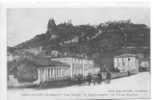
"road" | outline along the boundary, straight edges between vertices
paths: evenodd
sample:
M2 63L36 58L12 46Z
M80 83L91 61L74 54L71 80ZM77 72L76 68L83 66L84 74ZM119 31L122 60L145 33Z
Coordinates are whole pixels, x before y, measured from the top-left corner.
M59 88L38 89L27 88L25 89L14 89L8 90L8 100L55 100L55 99L57 100L62 99L62 100L66 99L67 100L71 98L72 99L88 99L99 98L97 99L104 98L108 99L111 98L149 98L150 96L150 73L148 72L143 72L141 73L127 77L125 77L117 79L113 79L110 84L107 84L104 82L100 84L95 85L91 84L91 85L84 84L80 86L79 85L75 85L67 87Z

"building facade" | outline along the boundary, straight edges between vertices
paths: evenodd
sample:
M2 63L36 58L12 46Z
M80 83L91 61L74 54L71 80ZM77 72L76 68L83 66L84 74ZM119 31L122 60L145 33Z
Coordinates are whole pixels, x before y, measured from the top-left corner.
M131 54L121 54L123 55L116 56L112 59L114 59L114 69L115 69L121 72L128 72L129 70L129 72L133 71L138 72L139 68L139 61L136 56L137 55Z
M62 62L70 65L70 70L69 71L71 78L76 77L74 76L81 74L79 75L87 76L89 72L90 73L96 73L99 69L100 68L96 68L93 60L83 58L71 57L63 57L59 58L53 58L50 60Z
M140 64L139 68L140 66L140 71L150 71L151 67L150 69L150 59L146 58L148 59L145 58L143 59L140 60Z
M57 65L51 65L43 66L39 66L37 69L38 77L37 81L33 82L35 83L39 83L38 84L42 82L47 82L56 80L60 80L67 79L69 76L69 71L68 73L69 69L69 65L64 64L60 63L55 64Z

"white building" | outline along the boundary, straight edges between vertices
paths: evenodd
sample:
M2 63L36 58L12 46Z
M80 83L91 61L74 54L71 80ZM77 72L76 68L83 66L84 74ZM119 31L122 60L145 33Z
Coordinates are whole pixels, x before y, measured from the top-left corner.
M143 60L142 62L141 60L140 66L144 68L146 68L150 67L150 62L148 61Z
M11 53L7 52L7 60L8 62L11 61L15 60L20 59L20 58L21 57L16 54Z
M47 82L57 80L61 80L66 79L70 76L69 73L69 65L63 63L57 62L51 61L53 62L49 62L52 64L43 65L43 66L38 65L37 69L38 77L37 81L33 82L36 83L37 83L37 84L41 82Z
M35 55L38 55L41 51L42 53L42 47L41 46L36 48L23 49L22 52L27 52L31 53Z
M139 61L136 56L137 55L131 54L121 54L123 55L115 56L114 59L114 68L119 70L121 72L126 72L131 71L129 72L133 71L138 72L139 68Z
M96 68L94 64L94 61L89 59L80 58L72 57L63 57L59 58L53 58L50 60L62 62L70 65L70 76L73 77L80 74L84 76L86 76L90 71L90 73L94 73L100 69L98 68Z
M150 71L150 59L143 58L145 59L141 59L140 62L140 69L144 69L146 71Z

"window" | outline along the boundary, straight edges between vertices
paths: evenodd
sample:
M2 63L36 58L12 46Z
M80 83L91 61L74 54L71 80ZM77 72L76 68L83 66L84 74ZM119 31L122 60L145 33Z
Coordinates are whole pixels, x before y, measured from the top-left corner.
M128 61L130 61L130 58L128 58Z

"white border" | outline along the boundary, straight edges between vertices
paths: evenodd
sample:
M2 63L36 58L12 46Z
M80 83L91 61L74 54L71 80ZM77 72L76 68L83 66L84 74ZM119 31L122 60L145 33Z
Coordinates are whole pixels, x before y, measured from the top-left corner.
M118 0L110 0L106 1L102 0L93 0L95 1L89 0L83 0L85 1L79 0L53 0L52 2L49 0L44 0L45 2L40 1L42 0L26 0L23 2L22 2L19 0L14 0L10 2L8 2L9 0L6 2L3 0L4 1L0 2L0 100L7 100L7 89L6 74L6 59L7 55L6 53L7 41L6 36L7 38L6 25L6 21L7 15L6 17L7 9L8 8L47 8L64 7L70 7L74 8L83 7L81 8L88 7L100 7L116 6L120 6L141 7L139 6L144 7L144 6L146 7L148 6L152 8L151 11L152 13L153 9L152 4L154 2L150 2L150 0L124 0L126 1ZM151 29L151 44L154 43L154 38L152 32L153 34L153 28L152 28ZM153 17L154 19L154 16L151 12L151 22L153 22L154 22ZM153 62L153 58L151 61L151 67L153 71ZM153 90L153 85L151 87L152 93L154 93ZM152 59L153 57L153 52L151 52L151 57ZM153 50L153 45L151 45L151 51ZM151 27L152 27L154 26L153 23L151 23ZM150 81L152 82L151 84L154 84L153 80ZM151 74L153 78L153 73L151 73ZM153 98L152 94L151 97Z

